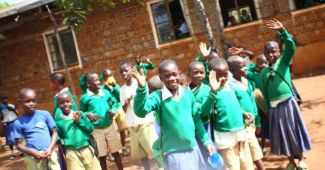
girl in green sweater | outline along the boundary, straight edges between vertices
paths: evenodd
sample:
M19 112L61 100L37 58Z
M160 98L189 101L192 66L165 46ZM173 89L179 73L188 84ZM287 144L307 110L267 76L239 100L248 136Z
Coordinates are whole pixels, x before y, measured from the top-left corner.
M100 164L95 154L94 153L94 149L90 146L89 139L89 134L93 131L94 127L85 114L82 112L75 111L71 109L72 105L72 99L68 93L63 92L58 95L58 105L61 111L59 116L58 114L56 121L57 126L56 127L59 134L63 141L64 148L66 149L66 162L68 170L76 170L74 169L83 170L101 170Z

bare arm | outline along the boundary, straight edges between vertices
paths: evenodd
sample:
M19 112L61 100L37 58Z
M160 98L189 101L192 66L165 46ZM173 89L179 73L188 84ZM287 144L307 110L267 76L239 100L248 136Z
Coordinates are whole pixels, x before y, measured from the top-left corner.
M16 148L20 151L29 155L35 158L36 159L41 159L43 156L40 152L26 147L25 145L21 144L22 140L21 138L16 138L15 140Z
M49 157L54 149L54 147L56 143L57 136L58 136L56 128L54 127L55 128L51 128L51 132L52 134L51 138L51 142L48 148L44 153L43 157Z

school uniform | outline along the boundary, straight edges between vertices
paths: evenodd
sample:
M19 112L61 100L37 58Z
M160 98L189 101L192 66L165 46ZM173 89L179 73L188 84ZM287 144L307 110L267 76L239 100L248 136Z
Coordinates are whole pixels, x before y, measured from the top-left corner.
M15 138L25 138L27 148L33 149L42 152L46 151L50 145L51 141L51 137L49 129L55 128L55 123L49 112L42 110L35 110L35 112L30 115L24 114L14 122L14 134ZM49 159L42 159L38 160L29 155L25 154L25 163L28 170L47 170L49 166L53 170L60 170L60 166L59 166L56 152L52 152L52 153Z
M94 153L94 149L90 146L89 141L89 134L93 131L94 127L93 125L87 117L85 113L79 112L81 115L78 121L73 120L75 110L74 112L72 109L69 115L65 115L62 113L57 117L56 124L57 124L56 128L58 132L62 138L61 141L63 141L64 148L66 149L66 158L65 158L68 170L72 170L76 169L81 170L99 170L101 169L99 161Z
M14 105L12 104L4 104L4 103L0 105L0 112L3 124L4 124L4 130L6 142L7 145L12 146L15 144L14 133L13 129L14 127L14 122L17 118L17 114L15 110L16 109Z
M134 98L134 113L140 117L143 117L152 111L156 111L156 117L161 128L159 140L155 141L161 146L159 146L164 156L165 168L169 170L179 169L180 170L193 170L204 169L205 166L203 158L199 151L195 136L197 136L205 146L212 143L207 134L203 126L200 116L199 106L196 103L195 98L191 91L180 86L178 86L178 95L176 99L166 87L160 90L157 90L148 95L147 88L138 88L136 95Z
M261 149L257 139L255 135L255 132L256 128L261 128L261 124L259 114L258 116L257 106L254 98L253 91L253 87L252 85L246 78L242 77L240 82L231 76L228 81L229 81L230 86L234 89L235 93L240 105L241 109L252 114L254 117L254 122L246 128L248 143L253 161L261 160L263 157L263 153Z
M243 116L243 112L237 99L234 91L227 83L213 95L215 99L214 107L216 110L216 115L214 125L214 129L215 143L218 151L224 159L225 165L225 169L230 170L249 170L254 169L250 151L249 152L248 139L247 134L244 129Z
M78 110L78 107L76 103L75 98L71 91L70 91L68 87L64 88L54 96L54 112L53 110L54 116L54 120L56 120L58 114L59 116L62 112L60 108L59 110L58 101L58 95L61 93L65 93L69 95L72 100L72 107L70 107L74 110Z
M296 48L295 44L287 30L285 30L281 35L284 41L286 48L280 57L271 67L262 69L261 76L263 86L264 96L268 104L268 111L270 118L270 141L272 153L279 155L294 156L299 155L303 152L307 151L311 149L311 144L306 127L305 126L301 112L293 93L289 66L294 54Z
M131 141L130 140L131 148L131 157L134 159L140 159L146 157L153 157L153 150L152 148L153 144L156 140L158 138L155 132L155 129L153 124L154 120L153 113L148 114L148 115L143 118L137 116L134 112L133 106L135 105L134 100L133 98L132 98L126 109L126 117L128 128L130 133ZM121 87L120 98L121 104L124 105L127 98L131 96L135 96L138 85L136 80L132 78L131 83L130 85L125 84Z
M140 70L143 70L144 75L147 76L147 71L148 69L153 70L155 67L153 63L151 62L147 63L140 63L140 65L137 65L136 63L135 67L138 72L140 72Z
M80 101L80 110L83 112L89 112L95 114L99 116L99 120L92 122L94 126L94 130L92 134L97 143L99 153L98 157L102 157L106 155L108 148L111 153L118 152L122 147L120 142L119 135L115 128L112 124L112 120L108 118L109 111L116 113L117 109L119 105L114 97L110 93L110 92L102 88L101 88L97 94L94 93L89 90L83 95L81 96ZM110 107L109 103L112 105Z

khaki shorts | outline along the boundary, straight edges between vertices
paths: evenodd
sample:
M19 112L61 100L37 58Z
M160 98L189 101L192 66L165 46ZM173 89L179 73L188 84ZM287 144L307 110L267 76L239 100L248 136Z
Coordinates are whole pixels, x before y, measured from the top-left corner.
M263 157L263 153L261 148L255 135L255 127L247 127L246 129L248 137L248 143L251 154L253 161L261 160Z
M264 112L262 113L266 113L266 110L264 102L264 98L260 90L259 89L255 89L254 92L254 97L257 105L259 109L260 109Z
M99 153L98 157L102 157L105 156L108 150L112 153L113 153L117 152L122 149L122 146L120 142L120 137L118 132L116 131L114 126L112 125L109 126L104 128L95 128L92 134L94 138L97 143Z
M239 142L234 146L230 148L224 149L219 149L218 152L222 157L224 161L225 170L253 170L254 168L253 162L251 156L249 149L248 142L246 141L242 141L240 142Z
M152 122L148 124L140 125L133 127L129 127L130 136L131 140L130 142L131 148L131 157L134 159L139 159L144 157L148 157L152 158L153 156L153 150L152 148L153 144L158 137L157 136Z
M45 170L49 169L54 170L60 170L60 166L58 162L58 158L57 153L56 151L53 151L49 159L44 159L38 160L26 154L25 155L25 161L26 169L29 170ZM45 151L41 151L39 152L43 152Z
M122 131L128 128L127 125L126 119L126 115L122 107L121 107L117 110L117 114L115 118L114 116L114 124L115 128L119 131Z
M90 146L89 146L76 150L69 150L69 148L66 152L66 158L67 170L101 170L101 167L98 158L94 155L94 151L92 147Z

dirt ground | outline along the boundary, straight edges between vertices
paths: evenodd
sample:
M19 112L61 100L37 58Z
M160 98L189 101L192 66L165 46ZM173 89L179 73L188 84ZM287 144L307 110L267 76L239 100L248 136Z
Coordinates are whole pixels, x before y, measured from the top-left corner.
M308 76L293 80L295 84L302 97L304 102L301 107L302 109L305 122L312 141L312 151L306 153L306 161L308 165L311 170L318 170L325 169L325 161L321 161L325 156L325 74L317 76L308 75ZM2 138L1 142L0 161L0 170L24 170L24 163L22 157L18 157L14 160L9 160L9 154L8 147L3 147L4 139ZM274 156L269 153L268 152L264 159L264 164L268 170L279 170L284 169L287 163L285 157ZM130 160L130 157L123 157L123 162L126 170L135 170L142 169L139 162ZM113 163L108 161L109 169L116 169Z

